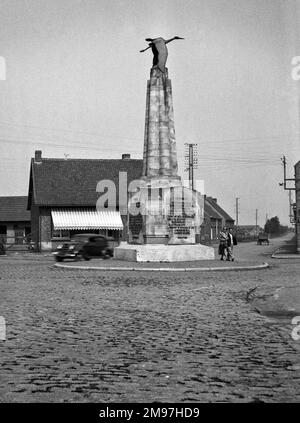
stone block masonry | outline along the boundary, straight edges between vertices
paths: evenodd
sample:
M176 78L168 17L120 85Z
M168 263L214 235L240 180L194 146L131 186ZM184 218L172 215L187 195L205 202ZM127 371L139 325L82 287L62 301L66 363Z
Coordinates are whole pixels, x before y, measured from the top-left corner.
M152 67L150 79L147 83L146 108L144 142L144 152L143 157L144 161L143 172L143 176L147 177L168 176L177 176L178 169L175 136L175 131L171 82L168 78L168 69L163 75L157 67Z

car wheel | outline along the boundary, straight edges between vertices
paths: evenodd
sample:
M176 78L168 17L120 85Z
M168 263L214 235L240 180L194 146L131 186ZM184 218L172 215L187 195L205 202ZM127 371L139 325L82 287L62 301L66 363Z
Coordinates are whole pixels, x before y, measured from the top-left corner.
M103 253L103 257L104 259L108 259L112 257L112 254L110 250L105 250Z
M84 260L89 261L90 259L90 257L86 254L83 255Z
M62 262L63 260L63 258L58 256L55 257L55 258L57 262Z

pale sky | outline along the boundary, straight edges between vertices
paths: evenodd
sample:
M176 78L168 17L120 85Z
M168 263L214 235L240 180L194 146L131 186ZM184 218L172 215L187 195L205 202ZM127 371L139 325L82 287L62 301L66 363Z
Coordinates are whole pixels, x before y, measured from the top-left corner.
M188 174L184 172L184 142L198 143L199 164L195 177L204 180L206 193L217 198L221 206L235 219L235 198L240 197L239 224L255 224L255 210L258 209L258 223L263 226L266 216L279 216L281 223L289 224L288 193L278 186L284 175L279 159L284 153L287 157L289 177L293 177L293 166L300 158L299 133L299 105L300 81L293 81L291 77L293 56L300 56L300 0L7 0L0 0L0 56L6 59L6 80L0 80L0 195L27 195L30 159L36 149L41 149L45 157L98 158L120 158L122 153L130 153L133 158L142 158L146 94L146 85L152 63L152 52L138 53L148 45L144 39L150 37L170 38L177 35L186 39L168 44L169 56L167 65L172 82L176 136L180 174L187 179Z

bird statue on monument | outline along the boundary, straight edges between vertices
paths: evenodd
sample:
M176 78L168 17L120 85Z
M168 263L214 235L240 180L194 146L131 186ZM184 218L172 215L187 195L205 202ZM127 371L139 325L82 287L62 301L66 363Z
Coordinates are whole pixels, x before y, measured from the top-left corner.
M151 39L153 38L148 38L144 39L148 42L149 42L149 46L145 49L144 50L140 50L140 52L143 52L151 48L154 56L153 59L153 66L157 66L164 75L165 71L165 67L168 55L168 51L166 45L167 44L174 40L180 39L184 39L184 38L176 36L170 39L166 40L165 41L162 37Z

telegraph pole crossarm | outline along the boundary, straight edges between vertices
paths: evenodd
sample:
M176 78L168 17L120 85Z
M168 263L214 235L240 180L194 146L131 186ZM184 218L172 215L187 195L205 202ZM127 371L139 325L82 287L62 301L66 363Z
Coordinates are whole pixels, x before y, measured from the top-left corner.
M284 181L283 183L279 183L279 185L284 187L284 190L287 190L292 191L296 189L294 188L290 188L286 186L286 182L289 181L295 181L295 178L286 178L286 164L287 166L286 158L284 155L281 159L282 164L284 169Z

